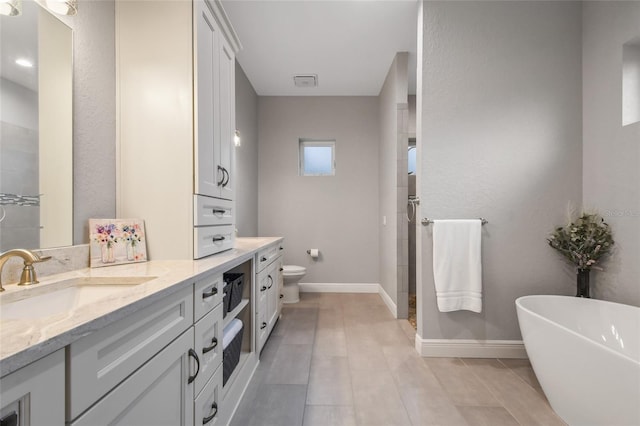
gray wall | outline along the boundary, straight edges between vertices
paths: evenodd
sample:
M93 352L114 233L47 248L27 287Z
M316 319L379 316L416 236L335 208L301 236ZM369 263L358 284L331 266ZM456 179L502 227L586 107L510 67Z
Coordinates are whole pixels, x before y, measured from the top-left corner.
M236 158L235 178L236 188L236 227L239 236L244 237L258 236L258 97L254 89L240 65L236 62L235 84L236 104L236 128L241 132L241 146L235 148Z
M557 253L547 246L546 237L555 226L564 223L567 203L581 204L582 183L581 50L581 5L576 2L424 2L420 37L422 77L418 76L418 140L422 174L418 184L421 197L421 216L438 219L486 217L490 223L483 228L483 310L481 315L467 311L438 313L433 280L431 227L421 227L419 272L422 309L418 331L423 339L520 339L514 301L519 296L538 293L571 294L575 292L575 277Z
M406 135L401 135L407 126L408 116L408 74L407 69L408 53L398 53L392 63L378 98L379 106L380 153L379 158L379 201L380 265L380 283L383 289L396 305L398 318L406 318L408 310L408 229L404 213L405 206L403 200L407 199L407 145Z
M116 168L115 47L115 4L112 0L81 2L77 16L60 18L73 29L74 47L73 109L74 193L74 244L88 243L88 218L115 218L116 204Z
M283 236L285 240L285 263L307 266L307 274L302 281L308 283L378 283L378 163L378 105L376 97L259 97L259 236ZM336 140L336 175L332 177L303 177L298 175L298 138L330 138ZM319 248L322 256L318 261L312 261L305 251L310 248Z
M603 272L596 272L592 278L595 282L594 297L640 306L640 287L638 281L640 274L640 181L640 123L631 124L623 127L621 118L622 104L621 68L622 64L622 44L640 35L640 2L585 2L583 8L583 94L584 98L583 141L583 196L586 207L597 209L612 227L616 244L613 256L605 263Z

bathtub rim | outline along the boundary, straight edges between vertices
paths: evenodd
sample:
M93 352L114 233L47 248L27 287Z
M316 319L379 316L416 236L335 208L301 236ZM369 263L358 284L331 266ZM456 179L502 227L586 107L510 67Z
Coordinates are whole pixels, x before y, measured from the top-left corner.
M521 300L524 299L541 299L545 298L560 299L566 299L568 298L575 299L575 296L555 295L539 295L527 295L518 297L515 302L517 310L522 310L531 315L542 320L547 323L554 325L578 338L593 344L618 357L620 357L631 362L640 368L640 359L635 359L625 354L619 352L603 344L596 340L591 339L563 325L549 319L523 306ZM602 303L616 305L629 306L633 308L640 309L640 307L597 299L588 299L598 303ZM522 337L526 348L526 341L523 335Z

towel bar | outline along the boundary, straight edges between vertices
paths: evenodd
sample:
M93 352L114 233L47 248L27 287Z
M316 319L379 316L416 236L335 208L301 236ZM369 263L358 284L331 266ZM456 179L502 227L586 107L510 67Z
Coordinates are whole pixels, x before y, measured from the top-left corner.
M422 225L427 226L434 223L434 219L424 218L421 221ZM484 225L488 223L488 220L485 219L481 217L478 219L480 220L482 225Z

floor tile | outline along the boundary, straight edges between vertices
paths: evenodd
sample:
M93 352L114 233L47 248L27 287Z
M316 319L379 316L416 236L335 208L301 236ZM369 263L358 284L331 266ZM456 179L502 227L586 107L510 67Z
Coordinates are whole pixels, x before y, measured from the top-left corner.
M526 382L544 396L544 393L532 367L528 359L498 359L502 363Z
M302 293L300 303L285 306L281 317L262 351L259 365L231 422L231 426L307 426L358 425L468 426L564 425L547 404L528 360L421 358L414 348L415 333L406 320L395 320L378 294L342 294Z
M262 384L259 389L256 397L253 402L253 414L245 426L298 426L302 425L305 406L304 402L306 397L306 386L302 385L290 385Z
M264 382L270 384L302 384L306 385L308 383L309 373L312 351L312 345L296 345L281 343L265 378Z
M309 405L305 407L303 426L356 426L355 410L353 406L327 406Z
M565 424L555 413L543 397L507 367L496 359L471 359L465 358L464 361L491 391L504 408L508 410L515 419L522 425L536 425L549 426Z
M347 339L344 329L337 330L332 329L328 330L317 330L315 335L314 348L313 347L314 356L342 356L346 357L348 352L347 349Z
M353 405L353 400L352 385L348 361L347 357L314 357L312 361L308 387L306 405Z
M366 370L357 370L351 372L352 376L352 382L356 419L359 425L374 425L399 426L412 425L399 393L395 385L393 377L389 371L378 371L374 374Z
M356 340L348 339L347 342L347 352L349 364L351 370L368 370L381 371L388 370L388 367L380 345L376 343L365 343Z
M477 407L471 406L464 406L462 407L458 407L458 409L466 420L469 426L519 426L519 424L507 410L502 407L493 407L481 406Z
M455 358L425 358L424 361L436 376L455 405L486 406L499 406L500 404L489 390L462 360Z

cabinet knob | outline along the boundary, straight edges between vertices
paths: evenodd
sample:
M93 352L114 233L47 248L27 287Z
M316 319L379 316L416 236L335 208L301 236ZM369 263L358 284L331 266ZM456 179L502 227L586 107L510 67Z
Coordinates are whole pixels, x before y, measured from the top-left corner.
M283 294L280 294L279 298L281 299L285 296Z
M262 324L260 328L261 330L267 327L267 323L266 322L262 322Z
M263 262L267 260L267 258L263 256L264 257L261 257L260 261Z
M283 266L282 268L281 266L279 269L280 272L283 272L284 270Z

